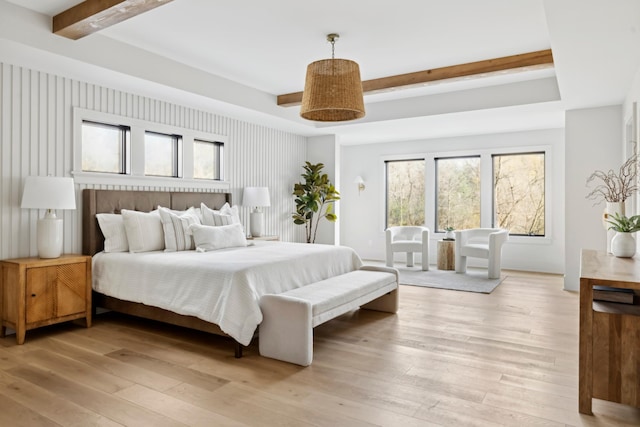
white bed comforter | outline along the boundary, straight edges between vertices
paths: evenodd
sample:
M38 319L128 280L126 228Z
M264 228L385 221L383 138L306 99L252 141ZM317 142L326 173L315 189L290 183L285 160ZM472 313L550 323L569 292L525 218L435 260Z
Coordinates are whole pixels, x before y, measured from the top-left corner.
M352 248L338 246L258 241L253 246L226 249L201 253L193 251L174 252L118 253L98 253L93 258L93 289L100 293L120 299L158 307L185 315L191 315L216 324L226 333L245 346L249 344L257 327L263 321L258 301L262 295L279 293L357 269L362 265L362 261Z

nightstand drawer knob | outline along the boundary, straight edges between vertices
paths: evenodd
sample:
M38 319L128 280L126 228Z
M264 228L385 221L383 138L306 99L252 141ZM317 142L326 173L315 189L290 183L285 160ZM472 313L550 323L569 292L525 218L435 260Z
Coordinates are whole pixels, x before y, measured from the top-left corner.
M36 297L36 294L34 293L30 295L32 296L30 297Z

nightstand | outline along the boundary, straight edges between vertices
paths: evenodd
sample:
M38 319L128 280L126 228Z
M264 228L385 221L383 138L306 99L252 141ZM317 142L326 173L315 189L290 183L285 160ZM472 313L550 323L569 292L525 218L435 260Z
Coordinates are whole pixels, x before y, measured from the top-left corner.
M85 318L87 327L91 327L91 257L82 255L64 255L59 258L51 259L29 258L12 259L0 261L0 337L4 337L8 326L16 331L16 340L19 345L24 343L26 331L39 327L76 319Z
M275 235L265 235L267 236L263 236L255 237L251 236L247 237L247 240L254 240L273 241L279 241L279 236Z

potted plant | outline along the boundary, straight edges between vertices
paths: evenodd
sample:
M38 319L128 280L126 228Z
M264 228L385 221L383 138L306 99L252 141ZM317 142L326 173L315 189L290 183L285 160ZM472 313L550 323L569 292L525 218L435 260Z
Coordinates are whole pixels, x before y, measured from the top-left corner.
M337 221L337 216L333 211L333 203L340 199L339 193L329 179L327 174L323 174L322 170L324 166L322 163L312 164L307 161L303 167L305 173L301 174L304 181L294 185L293 195L295 195L296 211L292 216L295 224L300 225L305 225L305 233L307 243L314 243L316 237L318 225L321 219L324 218L331 222Z
M591 187L591 191L587 194L586 198L595 201L594 206L603 202L606 204L602 218L602 224L605 229L610 230L608 222L609 216L614 214L625 215L625 201L635 193L638 189L638 154L636 152L624 162L617 172L610 170L607 172L597 170L590 175L587 180L587 186ZM611 244L615 233L607 231L607 251L612 253Z
M603 201L607 203L606 213L617 212L624 216L624 202L638 190L637 178L638 174L638 155L634 154L626 160L616 174L612 169L607 172L597 170L590 175L587 180L587 186L595 182L596 184L587 195L586 198L594 200L596 205L602 203ZM614 209L609 206L612 202L621 204L618 209Z
M454 232L454 228L450 226L446 226L448 227L445 227L445 235L444 240L455 240L453 230Z
M609 225L610 223L609 229L617 232L616 233L611 242L611 249L613 254L618 257L634 257L636 250L636 242L632 234L640 229L640 215L635 215L631 217L615 213L610 215L606 221Z

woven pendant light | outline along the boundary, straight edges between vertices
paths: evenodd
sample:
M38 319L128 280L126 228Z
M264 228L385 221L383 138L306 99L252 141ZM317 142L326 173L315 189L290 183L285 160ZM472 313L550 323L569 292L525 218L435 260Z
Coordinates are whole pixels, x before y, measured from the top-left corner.
M335 40L340 36L337 34L328 34L327 39L332 45L332 58L330 59L316 61L308 65L300 115L307 120L326 122L347 121L361 118L365 116L362 86L358 64L350 60L334 58L334 50Z

